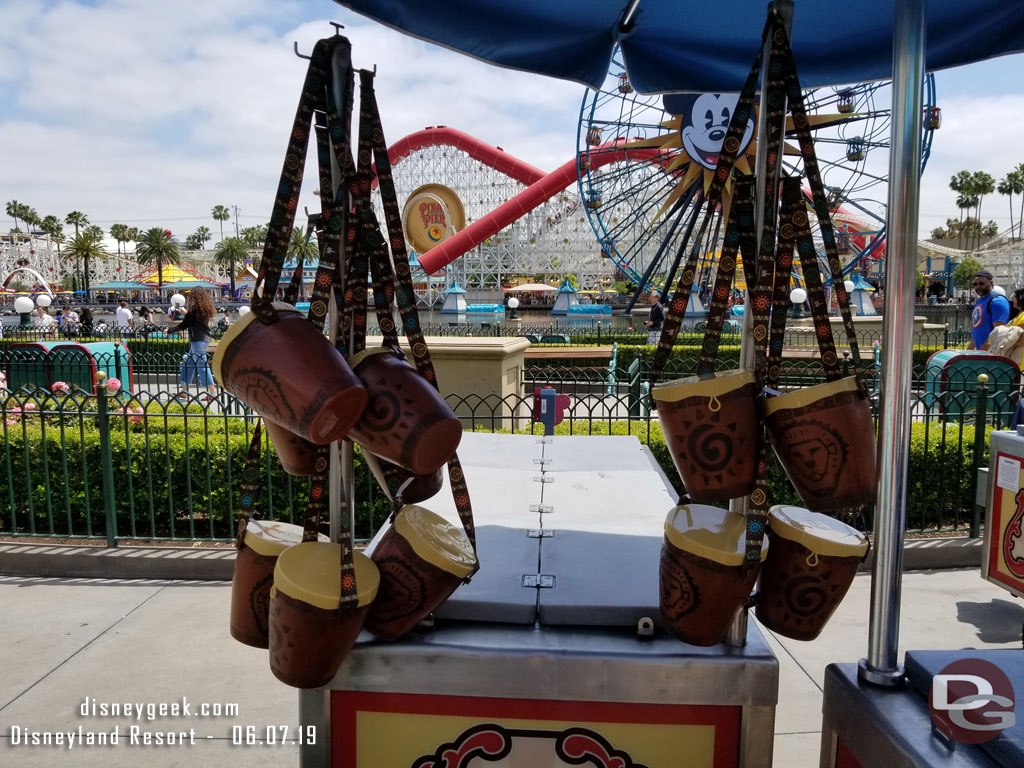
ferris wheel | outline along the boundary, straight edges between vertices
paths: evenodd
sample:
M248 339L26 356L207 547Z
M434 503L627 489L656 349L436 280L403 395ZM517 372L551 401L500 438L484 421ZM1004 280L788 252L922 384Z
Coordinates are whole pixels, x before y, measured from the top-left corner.
M667 292L685 250L696 248L701 258L700 282L706 284L711 279L723 226L717 211L712 222L703 222L702 195L712 175L737 96L724 94L674 94L647 96L634 92L617 51L602 89L588 89L582 101L577 134L578 181L580 198L604 256L613 261L620 278ZM819 164L829 198L836 237L847 274L858 268L873 277L881 277L884 267L886 206L890 117L889 81L805 90L805 104L816 142ZM941 112L935 104L934 78L929 73L924 82L925 110L922 135L922 171L929 155L933 132L941 125ZM736 167L750 173L754 166L755 124L749 121ZM795 143L793 156L783 155L785 172L797 172ZM705 233L702 242L693 242L695 233Z

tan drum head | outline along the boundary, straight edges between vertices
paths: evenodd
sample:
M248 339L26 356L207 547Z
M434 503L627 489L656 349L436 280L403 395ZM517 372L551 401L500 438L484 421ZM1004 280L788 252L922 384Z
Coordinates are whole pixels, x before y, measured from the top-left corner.
M722 508L702 504L679 505L669 512L665 525L665 534L668 541L678 549L727 566L739 566L745 564L746 540L746 518ZM765 538L762 543L761 558L765 559L769 541Z
M771 508L769 515L769 526L771 533L795 542L822 556L849 557L862 557L867 553L869 544L867 536L841 521L827 515L811 511L801 507L786 505L778 505Z
M465 578L473 574L477 561L470 542L462 531L437 514L423 507L416 505L406 505L396 516L394 525L396 532L408 542L416 554L425 561L460 578Z
M286 548L301 543L303 534L303 527L295 524L285 522L250 519L246 527L244 543L258 554L266 556L279 556ZM327 538L320 533L319 540L327 542Z
M279 557L274 572L274 586L280 593L326 610L335 610L339 608L341 595L341 544L326 542L305 542L288 548ZM375 564L362 552L354 552L353 557L358 593L358 606L370 604L376 595L380 581L380 574Z

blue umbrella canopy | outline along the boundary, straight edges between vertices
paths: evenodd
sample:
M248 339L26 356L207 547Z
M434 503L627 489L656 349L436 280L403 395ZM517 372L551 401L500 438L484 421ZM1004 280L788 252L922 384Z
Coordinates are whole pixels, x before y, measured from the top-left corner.
M575 81L597 88L605 81L614 44L619 43L632 87L647 94L674 91L725 92L740 90L757 50L765 18L766 3L737 0L686 2L682 0L522 0L449 0L439 3L415 3L404 0L335 0L342 5L390 27L498 65ZM882 79L892 77L893 0L846 0L842 3L796 0L792 35L795 58L804 87ZM1019 0L930 0L927 4L926 66L931 71L1024 50L1024 3ZM624 30L621 22L633 4L637 7Z

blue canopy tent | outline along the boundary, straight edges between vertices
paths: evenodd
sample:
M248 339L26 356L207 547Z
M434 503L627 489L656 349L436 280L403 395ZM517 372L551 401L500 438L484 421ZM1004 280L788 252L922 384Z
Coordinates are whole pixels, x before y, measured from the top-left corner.
M861 679L880 685L897 686L905 679L898 661L899 607L905 513L914 304L918 218L920 134L922 104L921 82L926 71L951 67L1024 50L1024 3L1001 0L849 0L843 3L777 0L776 9L791 19L794 56L804 88L893 77L892 126L888 212L888 269L885 288L883 383L879 425L880 463L868 655L860 664ZM340 4L398 30L498 65L575 81L597 88L605 81L613 48L618 43L632 88L644 94L677 91L738 92L760 45L765 5L747 0L558 0L450 0L444 3L411 3L400 0L337 0Z

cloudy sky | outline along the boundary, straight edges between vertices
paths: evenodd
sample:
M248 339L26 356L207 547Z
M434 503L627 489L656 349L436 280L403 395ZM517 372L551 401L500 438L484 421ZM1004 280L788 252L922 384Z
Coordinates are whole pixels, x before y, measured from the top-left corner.
M202 224L219 233L209 213L213 205L239 206L241 227L267 222L305 65L292 54L292 42L307 52L316 39L329 33L328 19L345 23L357 67L378 67L377 91L389 143L423 126L444 124L464 130L547 171L573 156L583 88L575 84L501 70L403 36L364 20L327 0L0 0L0 203L15 199L46 215L82 211L103 228L120 221L142 228L159 225L185 236ZM947 181L958 169L986 170L998 179L1024 159L1024 150L1017 141L1024 118L1024 56L1014 56L937 74L937 90L944 117L922 187L921 234L958 214ZM984 218L1009 226L1008 199L994 194L981 211ZM14 226L0 207L0 232ZM308 190L304 202L312 208L315 199Z

